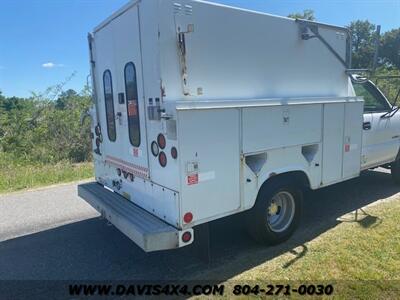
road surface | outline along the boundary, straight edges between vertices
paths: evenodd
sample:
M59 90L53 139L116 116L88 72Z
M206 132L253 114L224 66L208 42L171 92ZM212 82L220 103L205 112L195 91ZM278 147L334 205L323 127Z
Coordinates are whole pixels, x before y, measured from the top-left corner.
M337 219L341 216L354 210L399 194L400 188L393 184L389 174L382 172L369 172L356 179L307 194L304 206L303 221L300 228L290 240L282 245L273 247L263 247L253 242L242 229L240 216L214 222L211 226L211 263L207 265L194 255L192 246L177 250L146 254L120 232L99 217L96 211L77 197L76 184L63 185L32 191L4 195L0 195L0 280L26 279L44 280L48 279L65 280L151 280L200 279L224 281L305 243L315 238L340 223Z

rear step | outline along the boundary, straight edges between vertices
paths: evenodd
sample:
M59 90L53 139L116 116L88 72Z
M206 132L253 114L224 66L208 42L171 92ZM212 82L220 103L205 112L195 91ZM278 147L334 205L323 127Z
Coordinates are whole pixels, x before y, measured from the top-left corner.
M182 232L171 226L117 194L108 190L96 182L84 184L78 186L78 195L86 201L99 212L116 227L145 251L148 252L178 248L180 239Z

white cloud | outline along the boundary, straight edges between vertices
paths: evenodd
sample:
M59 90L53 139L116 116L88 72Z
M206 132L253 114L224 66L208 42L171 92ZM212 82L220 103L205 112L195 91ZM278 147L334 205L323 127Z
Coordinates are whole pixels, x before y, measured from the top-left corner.
M49 68L62 67L65 65L61 64L57 64L52 62L49 62L42 64L42 67L45 68Z

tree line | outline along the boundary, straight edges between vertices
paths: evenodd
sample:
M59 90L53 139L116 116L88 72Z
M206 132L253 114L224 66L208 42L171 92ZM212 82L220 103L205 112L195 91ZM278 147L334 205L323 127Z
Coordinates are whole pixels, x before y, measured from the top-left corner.
M28 98L6 97L0 92L0 160L9 160L34 163L50 164L65 160L75 163L86 161L91 159L90 125L88 121L81 127L80 120L81 113L91 107L91 98L87 88L80 93L70 90L60 92L54 100L48 97L49 93L42 95L34 95Z

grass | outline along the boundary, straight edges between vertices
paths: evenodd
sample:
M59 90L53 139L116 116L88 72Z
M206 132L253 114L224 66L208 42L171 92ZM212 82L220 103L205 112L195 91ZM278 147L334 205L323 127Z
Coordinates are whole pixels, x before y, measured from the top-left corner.
M321 282L326 284L333 283L336 291L336 298L343 299L400 299L400 197L396 199L366 208L368 215L360 216L361 221L354 223L354 215L344 216L339 225L315 239L291 251L266 262L231 279L226 283L233 282L249 282L253 285L259 283L264 286L266 281L284 282L289 280L299 283L305 282L312 283Z
M87 163L73 164L69 162L61 162L53 165L45 164L19 163L8 161L9 162L2 161L0 164L0 193L6 193L26 189L50 185L54 184L70 182L93 177L93 167L92 163Z

